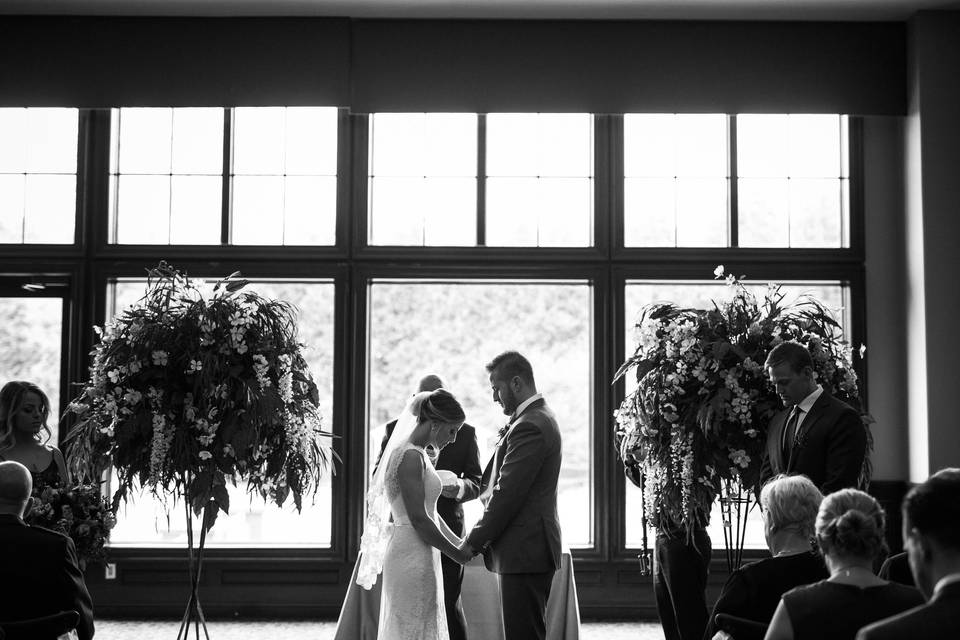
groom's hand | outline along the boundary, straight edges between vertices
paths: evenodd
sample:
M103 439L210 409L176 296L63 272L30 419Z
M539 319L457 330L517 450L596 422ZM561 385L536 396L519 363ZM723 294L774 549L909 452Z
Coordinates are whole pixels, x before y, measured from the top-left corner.
M459 557L456 559L462 564L466 564L476 555L477 555L473 548L469 543L465 537L459 547Z

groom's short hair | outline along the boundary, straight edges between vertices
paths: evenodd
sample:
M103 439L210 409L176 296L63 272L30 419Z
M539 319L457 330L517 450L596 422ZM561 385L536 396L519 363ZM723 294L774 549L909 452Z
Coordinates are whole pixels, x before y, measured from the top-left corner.
M523 355L515 351L505 351L497 356L485 366L488 373L498 372L501 377L508 380L516 376L521 378L526 384L535 385L535 381L531 364Z

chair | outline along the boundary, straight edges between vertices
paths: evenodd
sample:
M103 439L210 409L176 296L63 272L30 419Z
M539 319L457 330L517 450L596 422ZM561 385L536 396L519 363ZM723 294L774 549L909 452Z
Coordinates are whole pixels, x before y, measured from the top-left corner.
M0 638L7 640L55 640L60 636L75 629L79 622L79 613L73 609L46 616L36 618L12 621L0 621Z
M734 640L763 640L767 630L768 624L740 617L727 614L719 613L714 618L715 624L717 629L724 631L733 636Z

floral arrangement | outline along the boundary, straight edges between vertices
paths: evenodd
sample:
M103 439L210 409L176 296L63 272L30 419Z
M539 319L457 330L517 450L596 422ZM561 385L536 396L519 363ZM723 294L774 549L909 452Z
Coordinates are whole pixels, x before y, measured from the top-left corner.
M32 507L25 518L27 524L38 526L59 532L70 537L74 542L82 569L90 562L102 562L105 558L105 544L109 538L110 532L116 523L115 517L102 493L100 486L95 484L81 484L69 487L47 485L34 486Z
M68 460L75 477L96 481L110 464L118 477L112 500L114 512L134 487L145 487L160 497L184 498L197 516L204 510L203 533L213 525L218 513L230 511L226 483L246 478L248 489L281 506L291 494L298 511L304 495L313 495L331 459L317 408L319 397L297 339L294 307L242 289L248 283L236 273L218 282L207 296L196 283L164 262L149 272L145 296L97 331L100 339L91 354L94 360L82 392L66 409L76 419L68 437Z
M664 302L646 306L635 327L637 342L635 353L618 369L617 379L633 370L638 385L616 411L616 440L620 455L632 475L643 479L645 519L659 529L685 529L689 535L696 525L706 526L714 500L732 486L736 495L758 494L767 425L781 404L762 367L771 348L784 341L795 341L806 346L812 355L816 378L828 393L859 408L857 377L852 365L853 354L831 312L820 301L805 295L786 305L780 285L768 284L762 301L758 301L738 277L726 275L731 299L708 310L681 308ZM725 276L722 264L714 273L719 278ZM868 478L869 461L862 472Z

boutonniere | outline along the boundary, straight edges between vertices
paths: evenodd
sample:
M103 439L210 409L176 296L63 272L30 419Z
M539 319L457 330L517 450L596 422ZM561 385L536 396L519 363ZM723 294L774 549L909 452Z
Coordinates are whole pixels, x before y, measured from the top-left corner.
M796 436L794 440L793 449L800 449L806 446L807 442L807 433L804 431L800 431Z
M513 420L509 421L503 426L499 429L498 434L498 440L497 444L502 442L509 430Z

